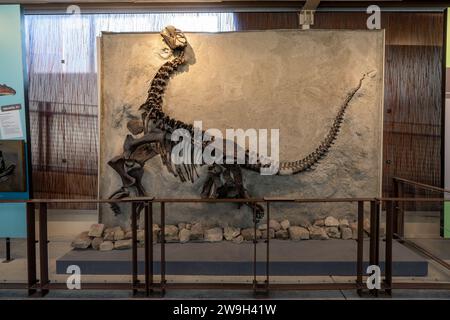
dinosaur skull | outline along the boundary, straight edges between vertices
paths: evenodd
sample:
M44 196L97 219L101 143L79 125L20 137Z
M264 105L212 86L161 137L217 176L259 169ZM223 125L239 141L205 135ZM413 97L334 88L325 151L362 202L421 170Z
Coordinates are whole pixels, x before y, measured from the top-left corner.
M164 40L171 50L183 50L187 45L187 40L185 36L181 30L177 29L173 26L167 26L160 33Z

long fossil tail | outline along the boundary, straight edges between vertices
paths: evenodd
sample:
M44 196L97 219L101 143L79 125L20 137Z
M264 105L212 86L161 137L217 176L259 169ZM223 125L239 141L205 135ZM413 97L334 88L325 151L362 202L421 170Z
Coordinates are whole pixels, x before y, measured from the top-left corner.
M303 172L309 170L323 158L324 158L337 138L343 121L345 113L350 103L362 86L364 80L368 77L372 77L373 71L365 73L359 81L358 85L349 93L340 108L327 135L316 149L305 157L299 160L295 161L280 162L277 174L280 175L291 175ZM259 163L251 165L246 165L247 168L255 171L259 171L263 165Z

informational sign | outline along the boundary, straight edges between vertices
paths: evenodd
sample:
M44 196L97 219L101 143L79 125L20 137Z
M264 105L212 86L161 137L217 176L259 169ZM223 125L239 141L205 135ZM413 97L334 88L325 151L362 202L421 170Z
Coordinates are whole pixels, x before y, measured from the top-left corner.
M17 139L23 137L23 132L21 124L21 115L19 110L13 110L15 111L0 112L0 135L2 139Z
M25 94L24 85L24 67L22 39L22 17L20 5L0 5L0 152L0 184L4 184L0 190L0 200L29 199L30 189L28 170L27 138ZM20 238L26 236L26 205L21 203L0 204L0 238ZM23 141L24 149L13 147L17 145L12 140ZM21 188L20 179L25 176L25 186ZM25 165L21 165L20 160L21 156L25 158ZM21 155L20 150L24 150L25 154Z

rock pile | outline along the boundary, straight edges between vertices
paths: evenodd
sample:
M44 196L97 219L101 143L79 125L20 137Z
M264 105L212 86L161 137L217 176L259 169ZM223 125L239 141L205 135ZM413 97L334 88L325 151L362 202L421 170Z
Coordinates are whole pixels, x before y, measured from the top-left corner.
M211 242L230 241L234 243L239 243L261 239L266 239L268 234L271 239L290 240L294 241L313 240L341 239L346 240L353 239L357 239L357 221L350 222L346 219L338 219L331 216L302 225L291 225L289 220L278 221L273 219L269 221L269 225L265 222L259 224L256 229L252 228L240 228L229 226L224 228L218 227L209 228L199 223L180 223L177 225L166 225L164 229L164 237L166 242L174 242L185 243L190 241L199 242ZM78 249L86 249L90 248L101 251L117 250L128 249L132 247L132 234L131 229L124 229L120 227L107 228L102 224L93 224L88 231L83 232L76 237L72 243L72 247ZM160 242L162 230L159 225L154 224L152 229L154 243ZM144 230L137 230L137 239L140 246L144 246ZM363 227L366 235L369 231L370 227L369 219L365 219Z

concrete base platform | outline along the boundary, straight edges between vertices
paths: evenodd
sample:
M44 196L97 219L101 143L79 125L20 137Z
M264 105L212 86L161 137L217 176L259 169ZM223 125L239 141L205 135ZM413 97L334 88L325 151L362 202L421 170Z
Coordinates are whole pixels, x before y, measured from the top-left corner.
M270 275L275 276L324 276L328 275L343 276L351 276L356 275L356 261L357 243L353 240L311 240L298 242L277 240L270 240ZM223 241L218 243L167 243L166 248L166 275L206 275L229 276L244 276L253 274L253 244L249 242L240 244ZM56 260L56 270L58 274L66 274L67 267L71 265L78 265L83 275L116 275L131 274L131 250L116 250L103 252L91 250L73 250ZM399 243L393 242L393 275L406 277L419 276L428 276L428 261ZM261 241L257 246L257 274L264 275L266 271L266 244ZM154 244L154 273L158 274L160 270L160 244ZM144 248L138 248L138 272L143 275L144 265ZM380 268L384 270L384 242L380 242ZM365 269L368 263L369 240L364 243L365 261Z

